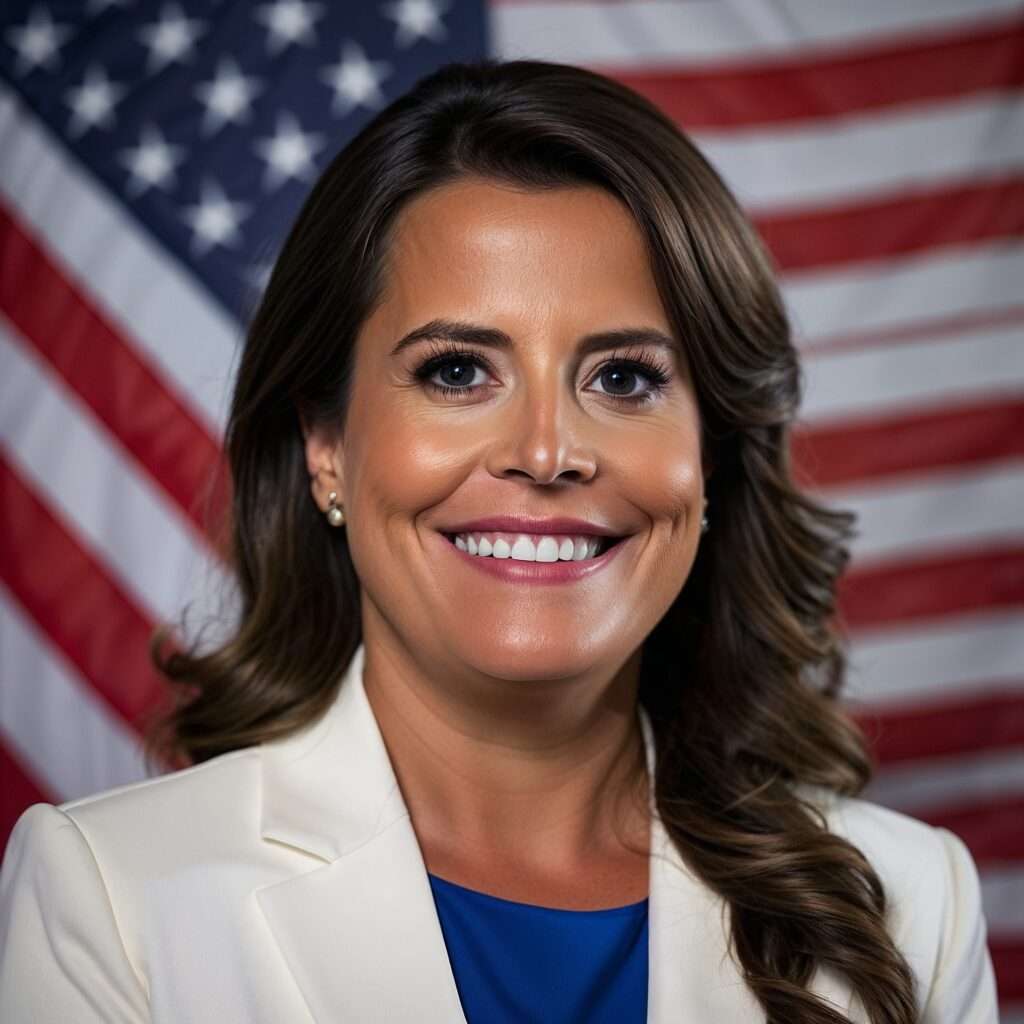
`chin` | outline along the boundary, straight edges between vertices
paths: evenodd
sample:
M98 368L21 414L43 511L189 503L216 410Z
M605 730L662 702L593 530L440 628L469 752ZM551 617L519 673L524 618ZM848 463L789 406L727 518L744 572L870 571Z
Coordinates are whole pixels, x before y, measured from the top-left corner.
M609 660L609 655L596 650L585 651L562 640L543 640L524 635L522 639L514 640L504 644L493 644L484 649L462 649L454 652L456 657L488 676L513 682L547 681L572 678L585 674Z

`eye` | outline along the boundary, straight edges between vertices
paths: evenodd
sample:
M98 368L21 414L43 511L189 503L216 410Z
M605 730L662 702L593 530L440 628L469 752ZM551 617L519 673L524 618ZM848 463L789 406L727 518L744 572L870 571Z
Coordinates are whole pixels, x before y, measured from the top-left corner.
M612 390L600 392L613 399L639 405L654 400L667 386L671 376L663 366L645 354L639 357L627 359L621 358L613 359L602 365L594 379L609 382ZM635 391L634 386L639 382L642 386L644 378L649 383L645 390Z
M477 371L483 371L486 376L487 365L480 357L470 352L455 351L447 354L429 358L416 369L415 376L433 390L445 397L457 397L461 394L468 394L483 386L477 379Z

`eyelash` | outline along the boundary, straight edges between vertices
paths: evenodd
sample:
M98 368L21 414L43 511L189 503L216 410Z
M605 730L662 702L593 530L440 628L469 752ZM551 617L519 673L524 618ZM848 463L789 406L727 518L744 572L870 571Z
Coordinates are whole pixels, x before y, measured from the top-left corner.
M600 366L594 376L598 377L612 367L619 367L646 377L651 385L647 391L635 396L623 396L604 393L603 397L632 406L646 405L655 400L669 385L672 377L665 366L642 348L623 355L615 355ZM447 399L455 398L478 390L482 385L459 387L435 383L429 379L439 370L453 364L466 363L489 371L489 366L485 359L474 352L460 347L455 343L433 342L430 355L415 369L414 375L416 379Z

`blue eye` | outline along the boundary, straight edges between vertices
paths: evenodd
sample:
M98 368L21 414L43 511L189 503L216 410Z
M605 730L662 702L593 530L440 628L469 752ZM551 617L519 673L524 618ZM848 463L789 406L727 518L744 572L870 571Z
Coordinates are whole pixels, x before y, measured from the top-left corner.
M668 377L660 367L652 367L630 360L619 359L604 364L595 379L598 380L615 375L628 381L646 378L649 383L649 389L636 394L618 394L602 392L612 398L636 402L649 400L667 385Z
M414 377L442 397L455 399L478 390L483 384L472 384L477 368L487 373L488 367L486 361L475 353L453 347L453 349L427 357L414 372ZM601 395L614 401L634 405L646 404L656 399L672 380L670 372L646 352L641 351L628 357L613 357L601 365L593 378L597 380L614 375L625 377L628 383L637 378L647 379L648 388L642 392L618 395L608 391L598 391ZM438 382L431 378L443 374L448 375L448 381Z
M434 360L433 365L425 369L427 383L445 393L475 390L473 386L468 386L468 382L474 378L476 369L487 370L482 361L473 356L447 356L439 360ZM449 383L436 383L429 378L451 372Z

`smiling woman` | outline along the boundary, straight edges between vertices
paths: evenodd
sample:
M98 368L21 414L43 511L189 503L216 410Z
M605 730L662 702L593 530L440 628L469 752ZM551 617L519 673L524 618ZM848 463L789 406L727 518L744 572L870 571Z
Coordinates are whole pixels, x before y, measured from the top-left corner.
M154 652L180 699L149 748L192 765L156 780L23 815L13 836L0 890L0 1014L4 1020L553 1022L994 1023L994 988L974 866L958 838L857 799L871 771L860 735L836 703L845 661L833 614L853 517L820 507L790 480L788 435L800 401L800 370L777 288L760 242L716 173L674 124L631 90L581 68L525 61L447 66L379 114L336 158L313 190L275 266L241 358L226 442L233 483L232 552L243 601L238 631L216 650Z

